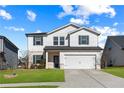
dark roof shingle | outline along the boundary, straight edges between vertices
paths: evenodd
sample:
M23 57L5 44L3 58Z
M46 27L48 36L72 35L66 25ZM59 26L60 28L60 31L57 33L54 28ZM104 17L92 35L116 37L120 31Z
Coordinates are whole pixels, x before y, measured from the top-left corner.
M102 48L100 47L76 47L62 46L47 46L43 49L46 50L102 50Z
M16 45L11 42L7 37L3 36L0 35L0 39L4 39L6 41L10 44L17 49L19 49Z
M123 49L124 49L124 35L120 36L111 36L107 37L111 40L112 40L117 44Z
M47 35L47 32L43 32L41 33L28 33L24 34L27 36L32 35Z

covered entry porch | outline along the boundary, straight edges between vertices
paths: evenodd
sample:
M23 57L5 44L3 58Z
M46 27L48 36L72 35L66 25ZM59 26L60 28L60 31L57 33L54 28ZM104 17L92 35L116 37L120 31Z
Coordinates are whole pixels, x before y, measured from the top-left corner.
M46 53L46 68L61 68L60 61L60 51L51 50L47 50Z

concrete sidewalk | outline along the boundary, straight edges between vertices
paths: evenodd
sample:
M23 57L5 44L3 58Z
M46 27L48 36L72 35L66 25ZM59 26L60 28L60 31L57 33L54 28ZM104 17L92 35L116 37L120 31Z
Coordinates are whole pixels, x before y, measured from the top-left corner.
M9 84L0 84L0 88L5 87L10 87L23 86L46 86L51 85L60 86L65 82L41 82L35 83L37 82L33 82L31 83L17 83L11 84L13 83Z

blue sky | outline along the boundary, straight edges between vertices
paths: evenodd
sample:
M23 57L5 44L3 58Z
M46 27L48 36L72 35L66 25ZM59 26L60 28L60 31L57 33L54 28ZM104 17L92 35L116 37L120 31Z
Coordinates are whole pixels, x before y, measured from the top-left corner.
M64 25L70 22L76 23L83 26L87 26L92 28L95 29L101 33L100 37L99 38L99 45L103 47L107 36L110 35L120 35L124 34L123 29L124 31L124 6L118 6L120 5L114 6L109 6L111 5L103 6L105 5L97 6L87 6L89 5L81 6L44 6L46 5L36 6L28 5L26 6L22 5L20 6L0 6L0 35L6 36L9 39L21 50L26 50L27 48L27 42L26 38L25 33L36 32L47 32L51 31L56 28L60 26Z

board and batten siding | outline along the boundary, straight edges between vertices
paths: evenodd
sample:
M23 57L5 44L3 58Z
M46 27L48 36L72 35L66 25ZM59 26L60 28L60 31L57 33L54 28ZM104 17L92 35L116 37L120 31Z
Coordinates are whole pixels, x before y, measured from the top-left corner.
M18 53L15 52L7 47L6 46L4 43L4 50L5 54L4 55L6 60L7 68L12 68L13 69L17 68L18 60Z
M113 67L114 66L124 66L124 50L123 50L118 46L114 43L111 41L109 39L106 45L105 51L103 55L107 56L106 57L106 60L104 60L108 62L107 63L106 65L110 65L112 60ZM109 47L111 44L111 48L109 51Z

